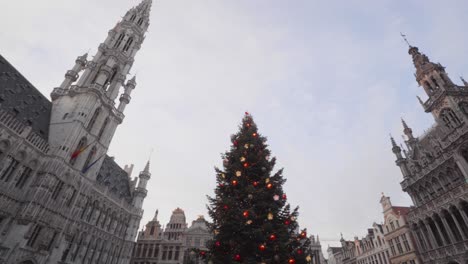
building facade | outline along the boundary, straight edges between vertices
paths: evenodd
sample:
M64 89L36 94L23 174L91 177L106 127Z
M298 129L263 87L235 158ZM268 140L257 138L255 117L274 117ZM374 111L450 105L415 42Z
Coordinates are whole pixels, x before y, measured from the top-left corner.
M192 253L191 249L207 250L206 243L213 237L208 229L207 223L202 216L195 220L189 228L187 226L185 214L182 209L178 208L172 212L171 219L164 230L157 219L158 211L152 221L148 222L144 230L139 233L137 241L132 256L131 264L176 264L189 263L197 264L202 262L197 255Z
M309 238L311 243L310 244L310 250L309 254L311 258L310 264L326 264L327 262L323 255L323 253L319 237L318 235L314 236L315 235L311 235Z
M434 125L425 133L419 137L414 137L411 129L403 120L406 150L398 146L392 137L392 152L396 155L396 164L400 167L403 177L401 184L403 190L409 194L413 201L414 205L410 210L407 217L408 223L414 235L422 263L467 263L468 259L468 143L468 83L462 79L463 85L457 85L449 77L441 64L431 62L427 56L419 52L418 48L410 46L409 51L416 69L416 81L422 86L428 97L425 101L419 99L424 111L433 115L435 121Z
M418 254L415 240L408 224L407 218L410 208L406 207L393 206L389 197L382 194L382 197L380 202L382 206L384 215L384 225L383 223L385 239L389 245L390 249L390 262L393 264L421 264Z
M14 68L5 58L0 55L0 263L17 264L76 263L129 263L142 212L142 203L147 193L146 185L151 176L148 163L137 179L130 179L131 167L120 168L114 160L106 154L116 129L123 121L125 108L130 101L130 94L136 86L135 77L127 81L127 76L134 62L135 55L140 48L149 24L150 0L143 0L139 5L129 10L118 24L111 30L91 61L86 54L77 58L73 67L66 72L64 81L51 92L51 102L47 99Z
M341 247L331 247L329 246L327 250L328 258L328 264L342 264L343 262L343 252Z

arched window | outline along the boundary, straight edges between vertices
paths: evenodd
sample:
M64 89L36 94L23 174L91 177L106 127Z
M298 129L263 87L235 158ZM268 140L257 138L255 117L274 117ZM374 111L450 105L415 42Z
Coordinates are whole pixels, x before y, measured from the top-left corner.
M78 156L76 154L77 152L86 146L87 141L86 137L83 137L79 142L75 150L75 152L74 150L70 159L70 164L73 165L74 165L76 161Z
M138 21L138 25L141 26L143 22L143 18L140 18Z
M438 179L434 177L432 180L432 185L433 185L436 192L438 192L442 191L442 187Z
M98 140L100 140L108 124L109 120L109 119L107 116L106 119L105 119L103 124L98 134Z
M130 47L133 42L133 38L131 36L127 41L123 48L124 53L125 52L128 51Z
M122 33L121 33L117 39L114 45L114 48L118 48L120 46L125 35Z
M136 14L133 14L130 19L130 21L134 21L136 17Z
M461 124L461 122L460 120L453 111L452 109L446 108L441 111L440 116L446 127L452 129L456 127Z
M94 157L96 153L96 147L93 147L89 153L87 158L85 162L82 171L86 170L89 165L92 161L92 160Z
M101 109L100 107L96 109L91 119L88 124L87 128L90 132L91 131L96 121L96 120L100 113Z

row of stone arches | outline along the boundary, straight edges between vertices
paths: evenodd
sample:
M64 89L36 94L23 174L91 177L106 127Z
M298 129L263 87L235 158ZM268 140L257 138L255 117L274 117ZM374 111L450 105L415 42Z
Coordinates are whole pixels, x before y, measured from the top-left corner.
M443 171L436 175L432 176L426 176L427 179L422 180L416 184L411 188L410 194L413 198L415 204L419 206L429 201L442 195L451 189L459 185L463 181L464 177L460 170L456 167L449 167Z
M412 228L416 236L416 241L422 252L426 252L468 240L468 202L464 200L459 201L459 202L441 210L431 215L412 224Z

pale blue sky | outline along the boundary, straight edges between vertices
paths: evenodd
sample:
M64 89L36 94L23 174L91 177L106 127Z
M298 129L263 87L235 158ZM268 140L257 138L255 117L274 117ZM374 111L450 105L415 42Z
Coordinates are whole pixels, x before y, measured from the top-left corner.
M465 28L467 1L368 1L192 0L160 0L154 2L149 32L131 72L138 74L137 85L125 114L126 118L115 135L110 151L121 165L132 163L136 165L134 176L143 168L151 148L155 148L151 166L152 178L148 186L149 193L144 205L144 224L159 207L161 223L166 224L174 207L184 208L189 221L206 212L206 194L212 194L215 183L214 165L221 166L220 153L228 149L230 134L235 132L244 112L252 112L262 134L266 135L279 166L285 168L284 176L288 179L285 188L292 205L300 205L300 223L312 233L321 235L324 247L339 239L340 231L349 239L364 235L373 222L383 222L379 201L381 191L392 197L393 204L410 205L410 198L400 189L401 174L395 165L388 138L390 132L399 140L401 132L400 116L404 117L418 135L431 125L432 117L424 112L414 96L424 94L413 78L414 69L405 44L399 35L401 31L407 34L410 41L433 60L446 66L451 79L459 83L458 75L468 75L468 61L462 56L468 53L468 41ZM90 49L92 54L125 11L138 2L133 0L70 1L54 0L42 1L22 0L12 1L0 0L0 26L0 52L46 95L63 80L64 73L73 66L75 58Z

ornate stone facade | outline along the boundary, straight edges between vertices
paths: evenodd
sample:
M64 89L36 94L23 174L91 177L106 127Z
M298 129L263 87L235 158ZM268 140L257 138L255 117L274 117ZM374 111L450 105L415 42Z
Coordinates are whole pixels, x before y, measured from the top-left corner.
M151 176L148 163L137 179L131 180L129 170L121 169L112 158L106 154L117 126L123 122L125 106L130 102L130 94L136 85L135 78L125 81L149 25L149 12L152 0L143 0L139 5L129 10L120 22L112 29L92 60L88 62L86 54L77 58L72 69L66 72L65 81L51 92L52 103L46 98L0 55L0 263L16 264L77 263L129 263L131 253L142 213L142 204L147 192L146 185ZM120 102L117 106L115 101L121 90Z
M145 229L139 233L132 257L131 264L179 264L184 263L197 264L202 262L197 255L191 254L191 249L207 250L206 243L213 237L208 229L207 223L201 215L197 220L193 221L191 226L187 228L185 213L182 209L178 208L173 211L169 222L164 231L157 219L158 211L152 221L148 222Z
M409 194L413 201L414 205L409 211L407 219L414 236L423 263L467 263L468 259L468 148L468 84L463 79L463 85L458 85L452 82L442 65L431 62L426 55L420 53L417 47L410 47L409 51L416 69L415 77L419 85L423 87L429 98L424 102L419 99L425 112L432 114L436 123L425 133L419 137L414 137L411 128L403 121L406 149L400 148L392 137L392 152L397 156L396 163L403 173L402 189Z
M393 264L419 264L422 262L419 259L415 241L408 224L407 218L410 207L405 207L393 206L389 197L382 194L382 197L380 202L383 208L384 216L384 222L383 226L385 238L390 248L390 262Z

